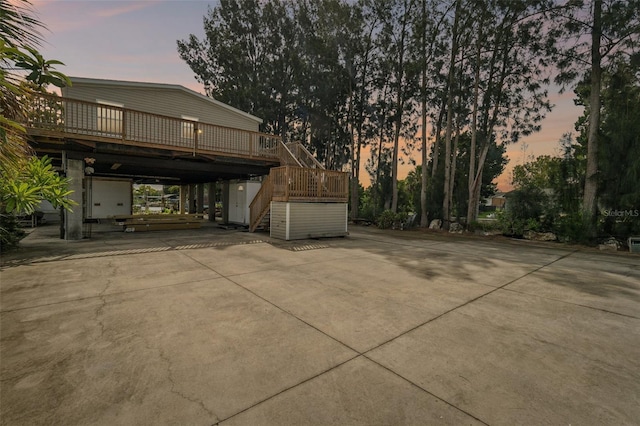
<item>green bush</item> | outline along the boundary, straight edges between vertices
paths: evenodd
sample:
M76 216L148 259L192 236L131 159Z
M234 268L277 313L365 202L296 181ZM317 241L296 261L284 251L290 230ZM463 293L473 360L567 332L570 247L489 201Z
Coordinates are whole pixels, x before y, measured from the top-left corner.
M585 223L581 212L577 212L570 214L558 214L554 222L554 231L561 242L571 242L584 243L588 242L587 234L585 231Z
M378 228L383 229L388 229L392 227L396 219L396 214L390 210L385 210L378 216L377 220L377 224Z
M500 223L496 220L488 220L486 221L473 221L468 225L467 229L472 232L479 231L487 232L490 231L501 230Z
M25 232L18 225L16 217L12 214L0 214L0 252L6 252L6 250L16 247L21 239L25 236Z

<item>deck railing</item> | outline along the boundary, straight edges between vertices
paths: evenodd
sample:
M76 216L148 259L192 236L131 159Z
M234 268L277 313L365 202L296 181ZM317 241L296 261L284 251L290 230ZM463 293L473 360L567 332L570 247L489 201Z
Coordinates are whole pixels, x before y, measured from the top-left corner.
M108 141L114 143L131 144L203 154L222 155L234 157L263 159L280 161L284 145L278 136L227 127L133 110L121 107L66 98L50 95L35 95L29 99L29 112L26 126L30 134L54 137L72 137L89 140Z
M299 167L285 166L271 169L270 174L273 190L272 201L297 201L320 202L346 202L348 199L348 173L321 169L314 169Z
M250 232L254 232L268 212L270 208L270 203L272 199L273 191L273 187L270 175L267 175L262 181L260 189L250 204L250 221L249 228Z
M269 210L271 201L323 202L348 202L348 188L349 178L348 173L314 168L308 168L296 166L283 166L271 168L269 176L262 182L261 188L250 205L250 231L254 232Z

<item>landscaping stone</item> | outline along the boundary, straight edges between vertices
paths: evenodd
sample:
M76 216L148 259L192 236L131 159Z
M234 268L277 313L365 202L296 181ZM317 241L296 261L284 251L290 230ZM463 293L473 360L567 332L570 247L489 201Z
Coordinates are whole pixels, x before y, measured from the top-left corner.
M556 241L557 237L554 233L550 232L542 232L528 231L524 233L524 238L528 240L537 241Z
M464 227L459 223L454 222L450 224L449 231L451 233L463 233L464 229Z
M438 219L435 219L430 222L429 229L441 229L442 227L442 220Z
M621 245L614 237L612 237L599 244L598 248L601 250L606 251L618 251Z

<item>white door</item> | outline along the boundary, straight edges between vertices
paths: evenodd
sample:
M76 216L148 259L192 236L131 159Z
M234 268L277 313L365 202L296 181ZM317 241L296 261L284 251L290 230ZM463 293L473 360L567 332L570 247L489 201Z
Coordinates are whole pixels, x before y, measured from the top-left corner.
M244 183L239 183L235 184L231 184L229 191L229 221L234 223L238 223L245 224L246 196L246 188Z

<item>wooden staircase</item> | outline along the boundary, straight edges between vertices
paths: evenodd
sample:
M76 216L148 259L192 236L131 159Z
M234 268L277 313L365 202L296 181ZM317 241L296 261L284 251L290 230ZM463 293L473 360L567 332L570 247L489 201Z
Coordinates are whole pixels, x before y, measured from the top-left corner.
M348 195L348 177L346 173L334 171L327 171L300 142L279 145L277 151L282 167L272 168L270 174L264 178L260 189L250 204L250 220L249 231L254 233L259 226L265 229L270 225L265 222L270 213L271 201L332 202L346 202Z
M273 194L273 185L271 179L271 175L267 175L263 180L260 189L250 204L250 221L249 232L255 232L258 227L263 223L263 221L270 212L270 205Z

